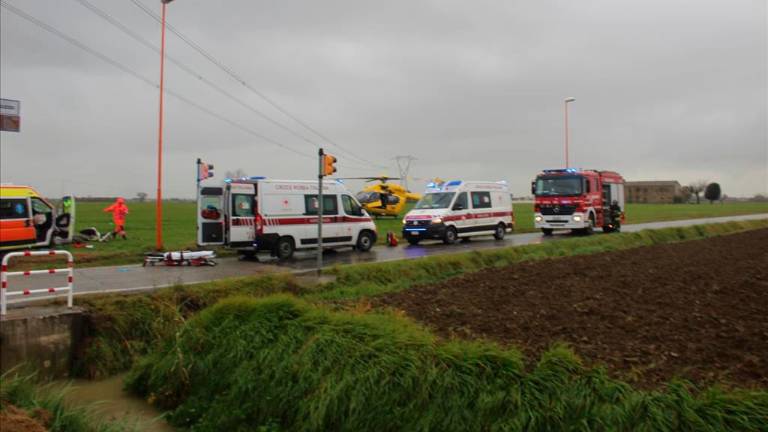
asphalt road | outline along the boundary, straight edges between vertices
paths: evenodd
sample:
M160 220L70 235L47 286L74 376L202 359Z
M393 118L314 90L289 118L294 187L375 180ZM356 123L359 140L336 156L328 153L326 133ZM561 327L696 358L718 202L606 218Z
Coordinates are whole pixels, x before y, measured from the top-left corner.
M141 291L176 285L206 282L227 278L279 272L288 273L300 273L315 269L316 257L313 252L296 253L295 259L280 263L266 256L260 257L262 262L240 261L234 258L219 259L216 267L181 267L129 265L75 269L75 296L98 293ZM367 253L357 253L349 249L327 252L324 256L325 266L371 262L381 262L408 259L416 259L422 257L517 246L561 240L572 236L564 232L547 238L538 233L530 233L509 235L502 241L496 241L491 236L475 238L468 242L448 246L438 242L425 242L417 246L403 245L395 248L380 246ZM761 219L768 219L768 214L749 215L685 220L629 225L621 227L624 232L722 222ZM66 285L66 276L56 275L41 275L31 278L18 276L9 278L8 289L12 291L53 287ZM18 301L10 300L9 305Z

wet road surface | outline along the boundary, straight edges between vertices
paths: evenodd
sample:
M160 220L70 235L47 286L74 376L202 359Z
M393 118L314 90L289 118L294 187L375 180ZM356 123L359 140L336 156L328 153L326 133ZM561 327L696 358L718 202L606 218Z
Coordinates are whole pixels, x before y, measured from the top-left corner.
M75 296L93 293L126 292L148 290L176 285L207 282L232 277L250 276L277 272L288 273L300 273L316 269L316 258L313 252L298 252L292 260L280 263L266 255L260 256L261 261L240 261L235 258L219 259L216 267L181 267L128 265L75 269ZM543 243L573 237L565 231L546 238L537 232L509 235L502 241L497 241L490 237L475 237L471 241L448 245L433 241L426 241L418 246L404 245L397 247L379 246L367 253L352 252L351 248L327 252L324 256L324 268L336 265L375 262L382 262L431 256ZM622 226L622 231L626 232L732 221L767 219L768 214L750 215L658 222ZM66 275L43 275L31 278L14 277L9 279L9 290L37 289L66 285ZM16 303L10 299L9 304Z

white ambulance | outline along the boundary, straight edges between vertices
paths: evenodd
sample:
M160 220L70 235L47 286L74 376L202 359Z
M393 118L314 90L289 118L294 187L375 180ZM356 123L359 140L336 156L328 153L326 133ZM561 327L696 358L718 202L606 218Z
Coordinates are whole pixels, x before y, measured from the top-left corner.
M224 186L199 186L197 242L199 246L222 245L237 249L243 255L253 256L256 252L265 251L281 259L289 259L297 249L317 248L318 186L316 181L290 180L273 180L260 177L250 177L234 180L226 180ZM343 184L337 181L329 181L323 184L323 242L329 249L350 246L360 251L369 251L377 239L376 227L372 219Z
M410 244L414 245L425 239L439 239L448 244L453 244L460 238L466 238L471 236L492 235L498 240L503 240L505 233L514 229L514 217L508 185L504 182L484 182L478 181L468 182L455 180L438 184L430 184L422 198L404 218L402 235Z

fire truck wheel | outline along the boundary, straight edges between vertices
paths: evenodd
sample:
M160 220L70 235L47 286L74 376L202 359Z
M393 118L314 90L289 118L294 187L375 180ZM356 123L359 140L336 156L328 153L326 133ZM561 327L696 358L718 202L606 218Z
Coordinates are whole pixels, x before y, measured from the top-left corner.
M496 228L494 234L494 238L497 240L503 240L506 232L505 224L499 223Z
M458 238L458 237L456 229L453 227L448 227L445 232L443 239L443 242L448 245L455 244Z
M418 245L420 241L420 239L419 238L407 237L406 239L409 244L412 245Z
M373 236L369 231L362 231L359 235L356 246L356 250L363 252L368 252L373 246L374 241Z
M547 228L542 228L542 232L544 236L551 236L553 233L553 229Z
M294 240L291 237L285 236L279 239L276 248L276 256L281 260L289 259L293 256L295 248Z
M594 216L590 214L589 219L589 223L587 227L583 229L582 233L585 235L592 235L594 232L595 224L595 220Z

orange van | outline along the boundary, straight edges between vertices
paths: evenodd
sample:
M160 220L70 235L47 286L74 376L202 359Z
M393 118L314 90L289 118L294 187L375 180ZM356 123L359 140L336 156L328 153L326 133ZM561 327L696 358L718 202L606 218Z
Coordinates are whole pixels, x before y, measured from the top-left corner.
M74 197L64 197L58 208L39 194L36 190L28 186L1 184L0 189L0 250L21 249L36 247L47 247L57 243L65 242L71 239L74 223Z

